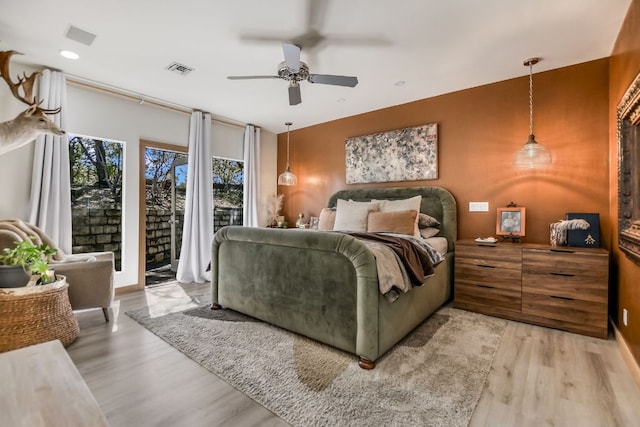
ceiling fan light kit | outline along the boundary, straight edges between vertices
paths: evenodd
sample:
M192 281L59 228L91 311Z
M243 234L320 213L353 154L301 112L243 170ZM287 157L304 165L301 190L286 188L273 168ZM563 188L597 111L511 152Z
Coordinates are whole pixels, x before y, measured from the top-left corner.
M355 87L358 83L357 77L350 76L319 74L310 74L308 65L300 60L300 54L301 50L300 46L290 43L282 43L285 60L278 65L278 69L277 76L262 76L258 75L250 76L228 76L228 79L234 80L253 79L268 79L279 78L289 82L289 105L297 105L301 103L301 95L299 82L306 81L314 83L350 87Z

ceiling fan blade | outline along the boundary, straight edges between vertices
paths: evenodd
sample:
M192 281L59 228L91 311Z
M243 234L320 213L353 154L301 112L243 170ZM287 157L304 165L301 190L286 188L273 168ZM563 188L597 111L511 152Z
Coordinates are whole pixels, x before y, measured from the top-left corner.
M343 86L350 87L355 87L358 83L357 77L347 76L334 75L316 74L309 74L308 81L312 83L318 83L323 84Z
M289 95L289 101L290 105L297 105L301 103L301 95L300 86L297 84L291 84L288 89Z
M266 75L262 75L260 76L257 75L253 76L228 76L227 78L231 80L236 80L255 79L274 79L281 78L278 76Z
M300 67L300 47L294 44L286 43L282 43L285 61L288 68L295 72L298 72Z
M326 42L332 45L348 46L377 47L384 47L393 45L389 39L382 36L371 34L373 35L325 35Z
M240 40L244 41L253 42L279 43L282 43L282 40L286 40L288 36L286 35L279 36L275 36L260 34L244 34L239 36Z
M327 7L327 0L307 0L307 9L306 26L307 30L312 29L316 30L320 30L322 27L325 19Z

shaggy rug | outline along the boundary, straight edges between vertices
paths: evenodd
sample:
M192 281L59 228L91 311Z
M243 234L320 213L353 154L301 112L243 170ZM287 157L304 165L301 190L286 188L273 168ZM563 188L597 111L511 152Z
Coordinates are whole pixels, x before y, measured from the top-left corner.
M467 426L482 391L506 324L504 320L451 308L441 308L378 361L376 369L369 371L359 368L355 356L229 310L211 310L208 305L193 307L194 302L184 301L173 307L182 311L172 313L169 307L135 310L126 314L189 357L294 426ZM192 300L201 305L204 299L196 297Z

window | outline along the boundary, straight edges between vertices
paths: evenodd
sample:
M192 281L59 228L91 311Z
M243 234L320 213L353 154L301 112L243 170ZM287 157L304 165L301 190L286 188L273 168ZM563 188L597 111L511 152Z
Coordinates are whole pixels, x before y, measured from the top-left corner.
M231 160L217 157L214 157L212 163L213 178L214 218L214 232L227 225L243 225L243 196L244 174L244 165L242 161Z
M116 270L121 270L122 218L123 143L99 138L68 134L69 145L72 215L72 253L80 253L102 251L114 251Z

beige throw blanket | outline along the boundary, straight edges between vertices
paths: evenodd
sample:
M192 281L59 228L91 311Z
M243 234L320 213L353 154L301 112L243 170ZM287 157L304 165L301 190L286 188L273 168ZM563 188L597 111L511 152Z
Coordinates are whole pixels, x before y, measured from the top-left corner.
M413 286L421 286L427 278L433 275L433 270L444 258L427 243L411 236L393 233L365 233L373 236L367 236L362 233L349 233L360 240L372 253L376 259L379 287L380 291L390 303L399 298L400 292L405 293L411 290ZM405 265L399 254L385 243L385 236L396 237L407 241L413 246L413 250L420 252L420 257L423 261L428 260L422 267L422 273L420 279L416 279L414 271L414 281L410 278ZM379 235L383 239L378 239L375 235Z

